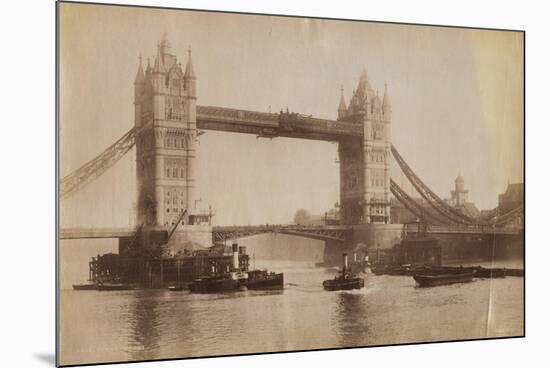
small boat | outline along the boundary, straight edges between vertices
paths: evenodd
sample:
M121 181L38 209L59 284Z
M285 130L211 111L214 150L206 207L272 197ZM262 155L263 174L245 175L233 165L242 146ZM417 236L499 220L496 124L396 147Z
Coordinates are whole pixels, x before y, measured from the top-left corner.
M72 285L73 289L76 290L96 290L98 289L98 285L94 283L88 283L86 284L78 284Z
M189 284L189 290L194 293L214 293L240 291L253 290L284 289L284 278L283 273L268 272L267 270L243 270L239 268L239 261L238 244L233 243L233 264L232 271L198 278Z
M325 280L323 283L323 288L328 291L360 289L364 287L364 282L363 278L357 276L349 271L348 264L347 254L345 252L343 255L343 266L342 270L334 279L330 280Z
M474 275L474 271L463 270L458 272L454 272L450 271L445 273L441 272L430 273L430 272L421 273L417 273L413 275L414 280L421 286L434 286L450 284L457 283L463 283L472 281Z
M131 290L135 289L135 286L130 284L120 283L99 283L97 286L97 290L102 291L114 291L127 290Z

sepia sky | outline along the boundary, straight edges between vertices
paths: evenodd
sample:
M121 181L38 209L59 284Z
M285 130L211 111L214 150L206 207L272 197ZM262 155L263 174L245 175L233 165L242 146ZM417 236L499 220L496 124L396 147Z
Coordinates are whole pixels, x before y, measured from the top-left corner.
M108 147L133 126L133 83L140 53L153 64L157 43L165 31L179 60L185 65L190 45L197 79L198 104L275 112L283 108L317 117L335 119L341 85L348 103L362 68L366 68L371 85L381 93L387 80L393 110L392 141L420 178L440 196L447 198L459 171L464 178L470 199L481 209L496 207L498 194L510 183L523 181L523 37L522 33L259 16L147 9L62 3L60 14L60 122L61 176L66 175ZM204 206L212 205L216 210L215 224L289 223L298 207L321 214L339 200L338 165L335 161L337 147L334 143L282 138L258 139L254 136L210 131L200 137L197 176L198 193ZM128 155L106 174L61 204L61 225L95 227L133 225L136 204L135 151ZM397 168L392 168L392 178L410 188Z

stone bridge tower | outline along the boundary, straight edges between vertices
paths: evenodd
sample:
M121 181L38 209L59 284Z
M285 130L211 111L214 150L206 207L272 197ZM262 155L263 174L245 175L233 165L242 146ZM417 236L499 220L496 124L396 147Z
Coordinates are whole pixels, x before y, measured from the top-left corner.
M386 85L383 99L372 89L365 70L363 70L357 87L354 91L348 107L342 94L338 110L338 120L363 125L363 138L362 142L352 141L343 141L339 143L340 173L340 197L342 220L344 224L390 223L390 175L391 141L390 129L391 123L391 105Z
M170 42L164 37L158 45L152 68L148 59L145 71L143 70L141 56L135 80L135 127L138 133L136 137L136 169L138 193L137 212L137 224L142 227L144 246L154 246L155 241L149 237L150 230L170 230L182 213L186 208L188 212L170 242L170 249L174 251L181 250L190 242L211 243L211 233L203 227L196 227L209 222L209 218L197 213L195 209L195 168L197 135L196 120L196 78L193 67L190 51L184 72L176 56L172 52Z

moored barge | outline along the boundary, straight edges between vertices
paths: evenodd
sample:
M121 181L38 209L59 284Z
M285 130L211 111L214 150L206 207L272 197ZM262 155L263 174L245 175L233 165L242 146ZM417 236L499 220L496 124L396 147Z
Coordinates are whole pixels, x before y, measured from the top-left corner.
M458 272L434 272L418 273L413 275L414 280L421 286L425 287L430 286L434 286L451 284L456 283L464 283L472 281L474 276L474 272L467 270L463 270Z

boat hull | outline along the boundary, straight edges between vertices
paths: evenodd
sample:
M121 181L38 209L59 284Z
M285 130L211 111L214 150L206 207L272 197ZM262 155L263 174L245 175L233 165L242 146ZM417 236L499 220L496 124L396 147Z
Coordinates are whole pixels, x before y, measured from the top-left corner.
M328 291L347 290L360 289L364 287L364 280L358 277L357 278L353 278L341 280L337 279L331 280L327 280L323 282L323 288Z
M474 269L475 271L475 277L482 278L504 278L507 274L507 270L502 268L492 268L494 269L479 267Z
M473 281L474 273L472 272L465 272L463 273L441 274L417 274L413 275L414 280L422 287L434 286L445 285L456 283L464 283Z
M74 290L97 290L98 288L96 284L77 284L72 286Z
M98 284L97 286L97 290L102 291L116 291L131 290L135 289L135 285L125 284Z
M284 289L284 276L282 272L277 274L271 274L261 278L257 278L251 277L251 274L249 274L249 278L245 281L241 283L249 290L259 290L280 289Z
M215 293L236 291L239 290L239 281L232 279L221 279L217 280L209 279L200 279L202 280L197 280L189 284L189 290L194 293Z

